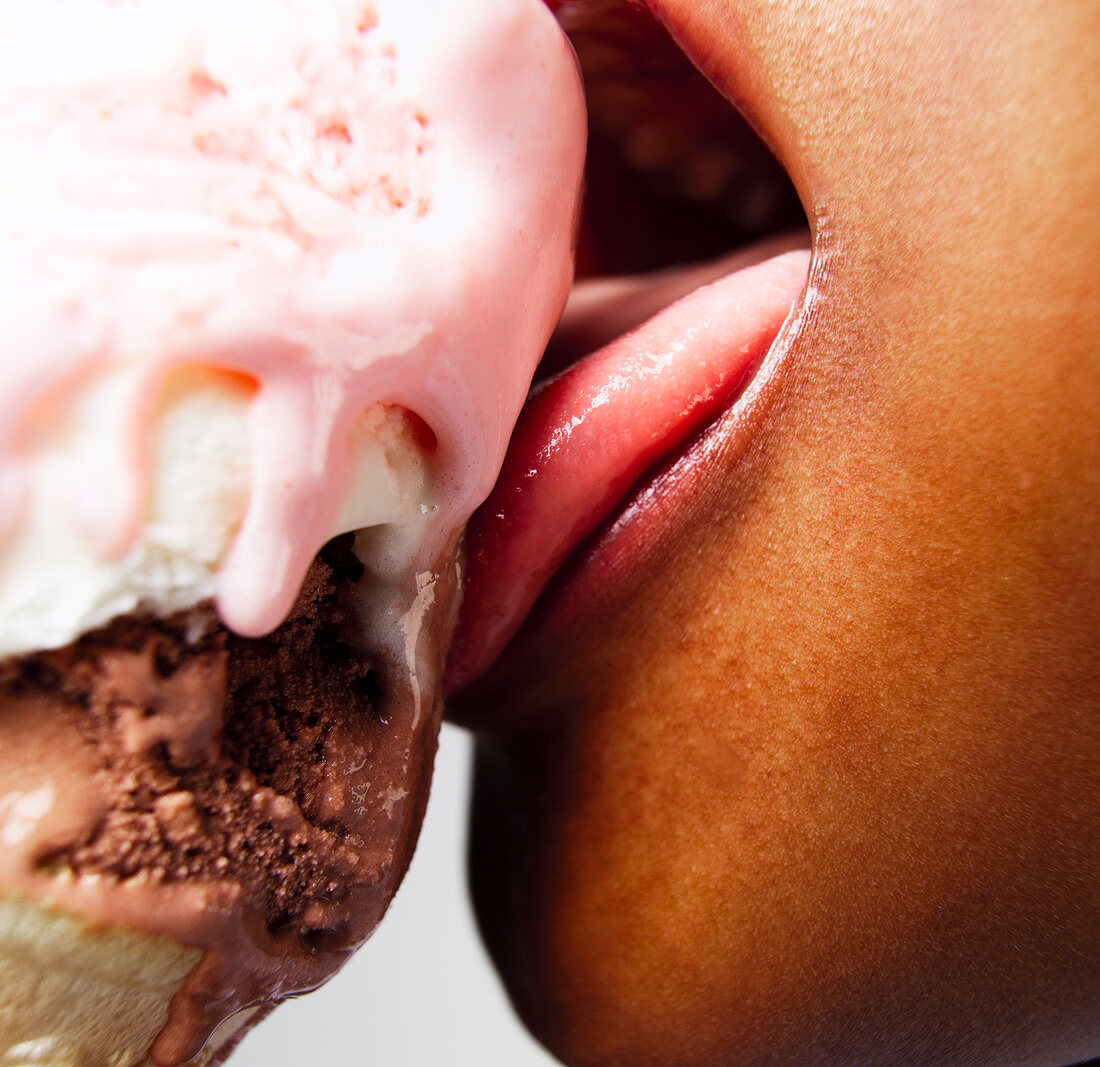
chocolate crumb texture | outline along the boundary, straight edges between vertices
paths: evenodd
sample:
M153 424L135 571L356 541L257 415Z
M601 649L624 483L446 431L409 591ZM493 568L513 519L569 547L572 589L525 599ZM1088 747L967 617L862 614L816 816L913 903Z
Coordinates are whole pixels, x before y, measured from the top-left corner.
M230 882L274 934L295 930L313 946L320 931L339 943L350 889L381 878L391 858L386 849L372 851L372 821L389 817L370 808L371 795L399 784L401 768L388 761L379 685L370 664L340 636L349 622L345 594L362 573L347 537L329 544L314 564L289 619L269 637L243 639L222 628L210 603L166 619L130 617L118 620L62 649L11 659L0 665L0 749L9 730L48 732L52 747L77 748L94 769L93 789L103 799L94 819L72 821L80 829L64 841L45 840L33 858L40 870L165 884L192 881Z

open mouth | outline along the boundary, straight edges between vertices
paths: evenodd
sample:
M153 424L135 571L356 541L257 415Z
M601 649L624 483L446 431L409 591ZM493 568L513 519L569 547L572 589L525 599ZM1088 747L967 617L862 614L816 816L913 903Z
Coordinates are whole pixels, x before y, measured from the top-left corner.
M591 605L605 587L623 578L681 492L699 472L698 454L710 446L743 447L769 396L767 384L781 355L775 343L805 287L809 262L806 218L790 178L744 118L690 61L661 24L642 6L617 0L552 4L575 46L584 76L590 127L585 199L578 240L578 280L520 419L497 485L471 524L468 537L468 580L460 625L447 668L452 695L482 677L509 646L508 660L519 658L550 617ZM466 691L452 706L464 723L479 724L482 685Z

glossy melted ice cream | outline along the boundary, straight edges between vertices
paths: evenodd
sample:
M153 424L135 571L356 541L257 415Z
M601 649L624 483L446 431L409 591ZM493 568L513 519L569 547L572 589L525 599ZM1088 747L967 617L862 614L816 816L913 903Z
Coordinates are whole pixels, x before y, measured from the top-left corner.
M583 104L574 60L551 15L535 0L135 0L4 2L0 8L0 657L0 891L99 922L128 926L205 950L154 1050L158 1063L182 1062L235 1009L318 985L377 922L406 864L422 809L438 715L438 675L452 614L457 544L466 518L490 489L536 362L566 297L584 142Z

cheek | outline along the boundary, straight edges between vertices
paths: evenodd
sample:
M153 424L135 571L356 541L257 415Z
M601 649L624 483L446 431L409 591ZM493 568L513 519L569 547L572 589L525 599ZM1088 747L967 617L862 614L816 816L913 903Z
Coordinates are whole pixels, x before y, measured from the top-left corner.
M524 1020L569 1065L1077 1062L1100 1053L1100 650L1100 469L1097 250L1084 200L1099 171L1082 153L1090 127L1079 102L1097 83L1070 31L1037 35L1038 18L984 23L984 53L948 25L923 25L901 3L880 9L900 36L852 35L850 50L824 55L841 37L815 33L776 84L776 145L797 125L808 158L789 162L818 229L813 294L767 412L747 452L722 447L731 427L715 426L655 536L621 573L596 554L578 564L573 581L602 566L604 595L581 609L565 587L542 606L537 639L496 670L483 698L503 705L518 729L481 738L471 846L473 891L485 936ZM830 124L828 86L838 107L844 89L870 87L854 120ZM666 4L689 43L703 33L687 2ZM744 4L744 20L767 28L789 10ZM963 8L928 4L929 17L946 19ZM823 98L804 89L815 77L828 81Z
M721 425L703 442L673 519L588 613L572 610L566 590L548 607L538 646L497 690L527 731L482 739L472 841L473 884L484 933L527 1024L569 1064L952 1062L1016 1052L1081 1058L1100 1004L1100 917L1094 895L1100 854L1100 673L1094 639L1100 628L1100 497L1077 476L1100 457L1074 428L1100 394L1086 376L1068 401L1054 373L1005 337L996 360L972 342L951 343L913 315L903 331L879 333L825 291L826 312L810 319L765 426L748 455L726 456Z

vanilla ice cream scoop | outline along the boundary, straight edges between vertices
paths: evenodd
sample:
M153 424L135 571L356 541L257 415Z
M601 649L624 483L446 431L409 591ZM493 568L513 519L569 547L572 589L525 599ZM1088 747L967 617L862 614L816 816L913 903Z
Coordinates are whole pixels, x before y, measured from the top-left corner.
M455 607L457 548L465 520L490 489L533 371L566 297L584 150L584 108L576 62L555 21L539 0L0 0L0 652L0 1029L0 1063L184 1063L228 1017L320 983L373 928L401 877L416 838L439 720L439 672ZM112 977L116 989L159 989L141 1024L80 1027L81 1005L119 1001L41 978L60 970L109 975L112 959L138 959L137 978ZM161 946L169 981L142 979ZM79 963L103 941L107 963Z

